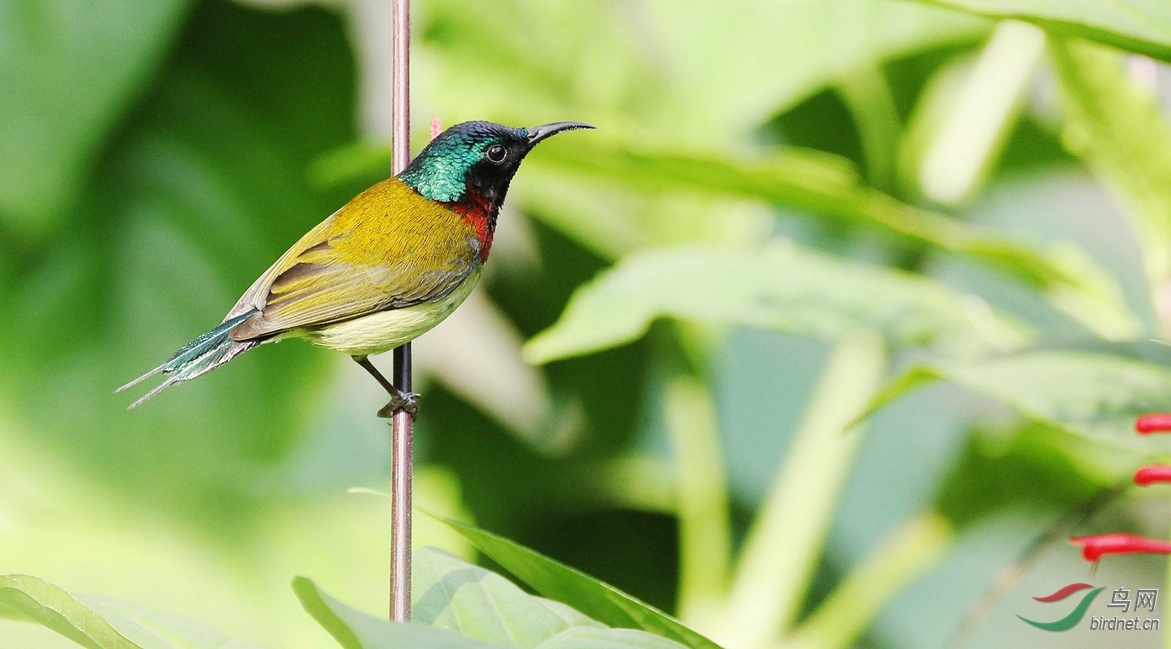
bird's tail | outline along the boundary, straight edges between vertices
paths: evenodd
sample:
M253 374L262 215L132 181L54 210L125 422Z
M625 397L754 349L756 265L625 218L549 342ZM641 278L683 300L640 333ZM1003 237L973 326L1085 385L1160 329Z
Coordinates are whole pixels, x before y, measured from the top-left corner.
M255 312L248 312L225 322L199 337L176 352L168 361L116 390L120 392L134 386L148 378L159 373L166 375L165 381L128 407L133 409L169 386L195 378L208 372L227 362L236 356L259 344L262 340L234 341L229 334L233 328Z

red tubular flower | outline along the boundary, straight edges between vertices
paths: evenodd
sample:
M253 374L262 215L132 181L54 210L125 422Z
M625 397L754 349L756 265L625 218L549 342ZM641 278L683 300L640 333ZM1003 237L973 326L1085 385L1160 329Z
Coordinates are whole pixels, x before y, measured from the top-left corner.
M1096 562L1103 556L1109 554L1133 554L1138 553L1161 554L1171 554L1171 542L1161 541L1124 533L1112 533L1096 535L1076 537L1070 539L1070 544L1083 546L1083 556L1087 561Z
M1147 486L1158 483L1171 483L1171 466L1156 466L1141 467L1134 475L1134 482L1139 486Z
M1148 413L1137 418L1135 424L1136 431L1141 434L1148 434L1160 432L1171 432L1171 413Z
M1124 533L1110 533L1097 535L1073 537L1069 540L1072 545L1082 546L1084 559L1095 564L1102 556L1110 554L1171 554L1171 542L1145 538L1137 535ZM1159 432L1171 432L1171 413L1149 413L1136 418L1135 427L1137 432L1144 435ZM1171 466L1155 465L1141 468L1134 475L1134 482L1141 487L1157 483L1171 483Z

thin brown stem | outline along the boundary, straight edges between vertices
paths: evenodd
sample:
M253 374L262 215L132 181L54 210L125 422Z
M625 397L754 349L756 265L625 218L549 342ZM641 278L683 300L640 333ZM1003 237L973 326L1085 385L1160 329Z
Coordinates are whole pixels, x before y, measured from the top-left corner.
M390 605L390 619L399 622L409 622L411 617L411 524L412 502L412 415L400 409L394 413L392 423L392 490ZM409 78L410 0L393 0L393 81L392 172L396 175L406 168L410 160L409 141ZM410 344L408 343L394 350L394 382L399 390L409 394L412 389L412 374Z

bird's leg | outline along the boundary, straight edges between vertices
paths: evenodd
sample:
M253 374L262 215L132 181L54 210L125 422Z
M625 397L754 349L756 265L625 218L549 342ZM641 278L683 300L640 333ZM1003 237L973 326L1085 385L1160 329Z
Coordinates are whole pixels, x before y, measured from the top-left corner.
M379 410L378 416L384 418L390 418L399 410L405 411L413 417L417 415L418 411L417 399L420 395L399 390L379 372L377 368L370 362L366 356L352 356L353 360L370 373L387 392L390 396L390 400L386 406Z

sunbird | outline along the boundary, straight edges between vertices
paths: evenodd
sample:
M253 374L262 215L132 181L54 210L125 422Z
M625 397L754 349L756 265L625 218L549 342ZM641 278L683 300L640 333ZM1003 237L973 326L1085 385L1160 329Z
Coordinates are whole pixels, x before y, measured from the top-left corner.
M201 376L260 344L296 337L349 355L385 388L391 399L377 414L385 418L400 410L417 414L416 394L399 391L367 358L411 341L444 320L472 291L488 258L499 212L511 181L525 156L542 140L567 130L595 128L581 122L557 122L531 128L513 128L483 120L453 125L430 142L402 172L365 190L304 235L249 287L219 325L178 350L165 363L118 389L118 393L158 373L166 380L129 406L133 409L169 386Z

